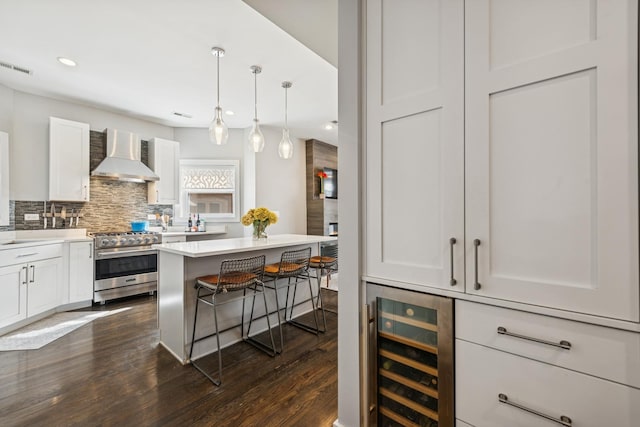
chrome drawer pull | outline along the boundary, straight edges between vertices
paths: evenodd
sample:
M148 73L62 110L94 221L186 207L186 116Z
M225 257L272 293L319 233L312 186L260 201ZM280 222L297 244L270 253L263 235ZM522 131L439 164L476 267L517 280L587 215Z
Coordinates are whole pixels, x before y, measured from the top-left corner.
M571 342L564 340L562 340L558 343L545 340L541 339L508 332L506 328L499 326L497 329L497 333L499 334L513 337L527 340L547 345L560 348L567 350L571 350Z
M35 252L31 253L18 254L16 257L17 258L29 257L31 256L38 255L38 252Z
M457 284L457 280L454 277L454 246L457 242L456 238L449 238L450 248L451 267L450 274L450 286L454 286Z
M557 423L567 427L572 427L572 419L564 415L561 415L560 418L556 418L538 411L534 410L513 402L509 401L507 395L500 393L498 396L500 403L503 403L533 414Z

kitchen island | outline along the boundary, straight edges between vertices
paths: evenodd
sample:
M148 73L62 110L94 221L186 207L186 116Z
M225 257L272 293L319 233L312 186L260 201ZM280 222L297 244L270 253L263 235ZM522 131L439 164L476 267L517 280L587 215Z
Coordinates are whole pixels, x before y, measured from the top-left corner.
M267 264L279 262L282 251L311 247L313 255L318 254L320 243L338 240L334 237L286 234L270 236L266 239L254 240L250 237L187 242L165 243L153 246L158 250L158 324L160 331L160 343L182 363L187 363L193 325L196 293L194 287L196 277L218 273L222 261L226 259L241 258L265 254ZM241 340L240 326L241 308L242 301L221 305L218 312L221 346L224 347ZM197 338L213 332L213 311L204 309L199 311ZM194 359L216 351L216 340L214 336L199 342L194 346ZM295 301L308 301L296 307L294 317L311 310L308 286L299 286ZM270 311L276 311L274 291L266 290L267 302ZM262 316L252 327L256 331L267 330L266 316ZM265 314L261 304L256 304L256 317ZM277 324L277 316L274 312L270 317L272 328ZM284 301L287 290L281 289L280 301Z

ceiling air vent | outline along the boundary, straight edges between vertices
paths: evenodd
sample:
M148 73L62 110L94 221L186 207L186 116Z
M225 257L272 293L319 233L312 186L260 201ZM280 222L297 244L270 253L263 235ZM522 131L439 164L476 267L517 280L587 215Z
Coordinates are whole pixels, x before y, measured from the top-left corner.
M2 67L19 72L29 75L33 74L33 71L23 67L18 66L8 63L0 61L0 67Z
M187 114L178 112L173 112L172 114L176 116L177 116L190 119L192 118L192 115Z

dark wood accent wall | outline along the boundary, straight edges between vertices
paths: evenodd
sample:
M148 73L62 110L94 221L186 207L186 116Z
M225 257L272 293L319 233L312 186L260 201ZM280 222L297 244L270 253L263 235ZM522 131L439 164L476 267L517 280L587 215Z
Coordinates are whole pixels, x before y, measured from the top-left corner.
M307 216L307 234L312 235L328 235L329 229L329 223L338 221L338 199L320 199L319 195L320 189L320 181L316 173L326 167L336 169L338 165L338 151L337 147L314 139L306 140L306 182Z

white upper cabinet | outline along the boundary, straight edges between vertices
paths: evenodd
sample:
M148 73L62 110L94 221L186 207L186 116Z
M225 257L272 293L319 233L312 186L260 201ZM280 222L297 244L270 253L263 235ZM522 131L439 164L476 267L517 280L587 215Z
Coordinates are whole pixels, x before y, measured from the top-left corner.
M89 151L90 147L89 124L52 117L50 117L49 134L49 200L72 201L84 202L89 201Z
M0 226L6 226L10 225L10 198L9 191L10 193L9 180L9 137L7 133L0 131Z
M633 321L639 321L638 242L637 58L637 1L545 1L477 0L466 3L465 23L466 187L466 226L467 292L503 299Z
M462 0L437 0L412 2L410 8L388 1L374 0L367 2L367 161L366 199L367 227L366 275L461 291L464 290L464 162L463 81L464 61L463 31L464 13Z
M148 203L155 204L177 204L179 201L179 161L180 157L179 148L179 142L158 138L154 138L149 141L149 167L160 177L160 181L148 183Z

